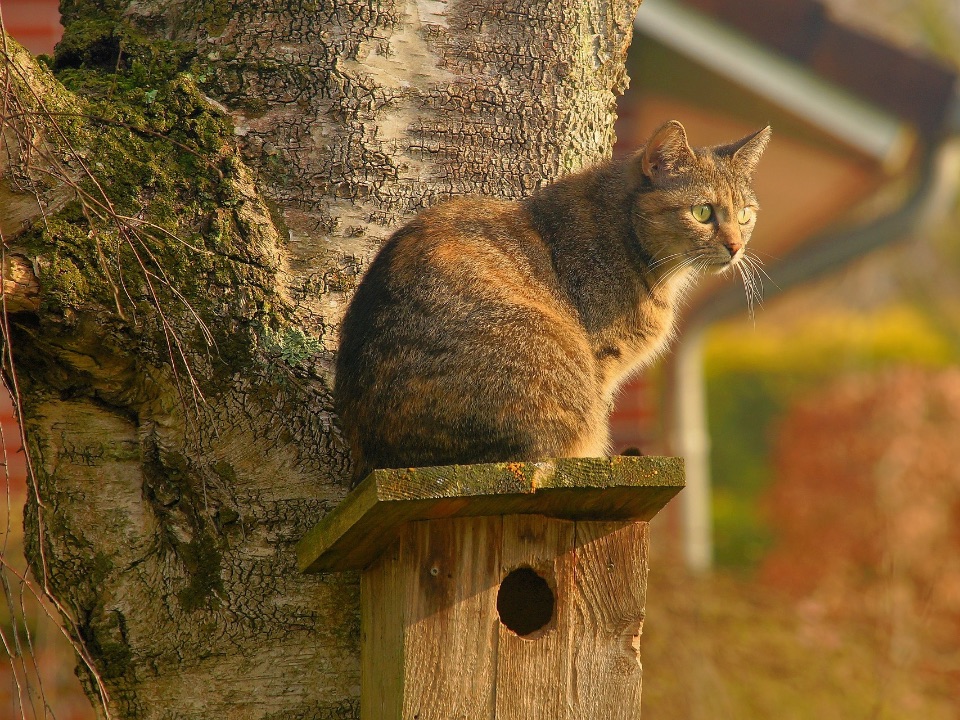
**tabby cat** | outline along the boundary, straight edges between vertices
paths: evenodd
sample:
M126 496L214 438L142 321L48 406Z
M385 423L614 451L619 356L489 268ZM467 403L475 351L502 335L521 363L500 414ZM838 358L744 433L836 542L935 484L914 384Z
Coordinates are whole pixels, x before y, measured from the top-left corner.
M650 363L668 344L683 293L701 272L721 272L741 262L755 224L758 204L749 182L770 136L769 126L729 145L691 149L683 125L673 120L660 127L639 152L569 175L520 203L480 198L455 199L427 209L387 240L361 282L342 323L334 399L355 463L355 482L373 469L577 456L602 456L609 452L608 415L616 389L630 374Z

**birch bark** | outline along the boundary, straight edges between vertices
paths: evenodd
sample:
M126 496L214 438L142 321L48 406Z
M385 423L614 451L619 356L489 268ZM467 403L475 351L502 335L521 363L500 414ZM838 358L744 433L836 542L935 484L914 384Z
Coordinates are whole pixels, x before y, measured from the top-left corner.
M39 63L8 40L4 57L0 224L4 239L5 380L17 393L35 489L28 510L28 556L35 574L59 603L68 629L90 658L79 666L90 695L114 718L354 718L359 698L358 579L353 575L302 576L294 568L293 544L347 492L349 458L337 432L329 394L339 318L366 266L388 233L421 209L451 195L477 193L518 199L562 174L606 157L612 148L615 99L626 87L624 59L638 0L409 0L286 2L276 0L66 0L62 5L66 35L51 63Z

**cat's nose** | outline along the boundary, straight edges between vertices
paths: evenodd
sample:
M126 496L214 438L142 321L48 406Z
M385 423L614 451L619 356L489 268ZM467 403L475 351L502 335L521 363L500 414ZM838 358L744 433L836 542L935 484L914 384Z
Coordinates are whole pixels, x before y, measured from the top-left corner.
M742 243L735 241L731 241L724 242L724 245L727 249L731 257L733 257L739 252L742 247Z

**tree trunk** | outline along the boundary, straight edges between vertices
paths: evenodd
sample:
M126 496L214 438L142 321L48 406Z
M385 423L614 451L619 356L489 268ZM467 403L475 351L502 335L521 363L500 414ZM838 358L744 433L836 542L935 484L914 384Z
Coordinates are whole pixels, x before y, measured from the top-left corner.
M598 161L612 150L615 96L627 86L623 63L638 0L428 0L362 3L289 3L272 0L64 0L65 34L49 70L9 42L5 54L0 228L5 242L4 295L8 314L4 378L17 393L36 493L27 510L27 551L34 574L59 604L67 627L90 662L80 667L89 694L114 718L353 718L359 713L358 579L352 573L305 577L295 570L293 544L346 494L349 459L334 422L329 393L339 318L366 264L391 231L422 208L451 195L480 193L516 199L570 170Z

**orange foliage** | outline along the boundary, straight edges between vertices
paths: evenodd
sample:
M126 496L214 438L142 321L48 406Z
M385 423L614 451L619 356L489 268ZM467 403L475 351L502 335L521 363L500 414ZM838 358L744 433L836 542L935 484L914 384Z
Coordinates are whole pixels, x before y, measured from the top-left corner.
M936 677L960 699L960 369L937 371L904 368L842 379L792 409L781 426L775 450L777 482L765 500L778 540L762 567L763 580L793 594L818 640L829 643L835 623L856 622L868 624L887 650L886 664L901 670Z

